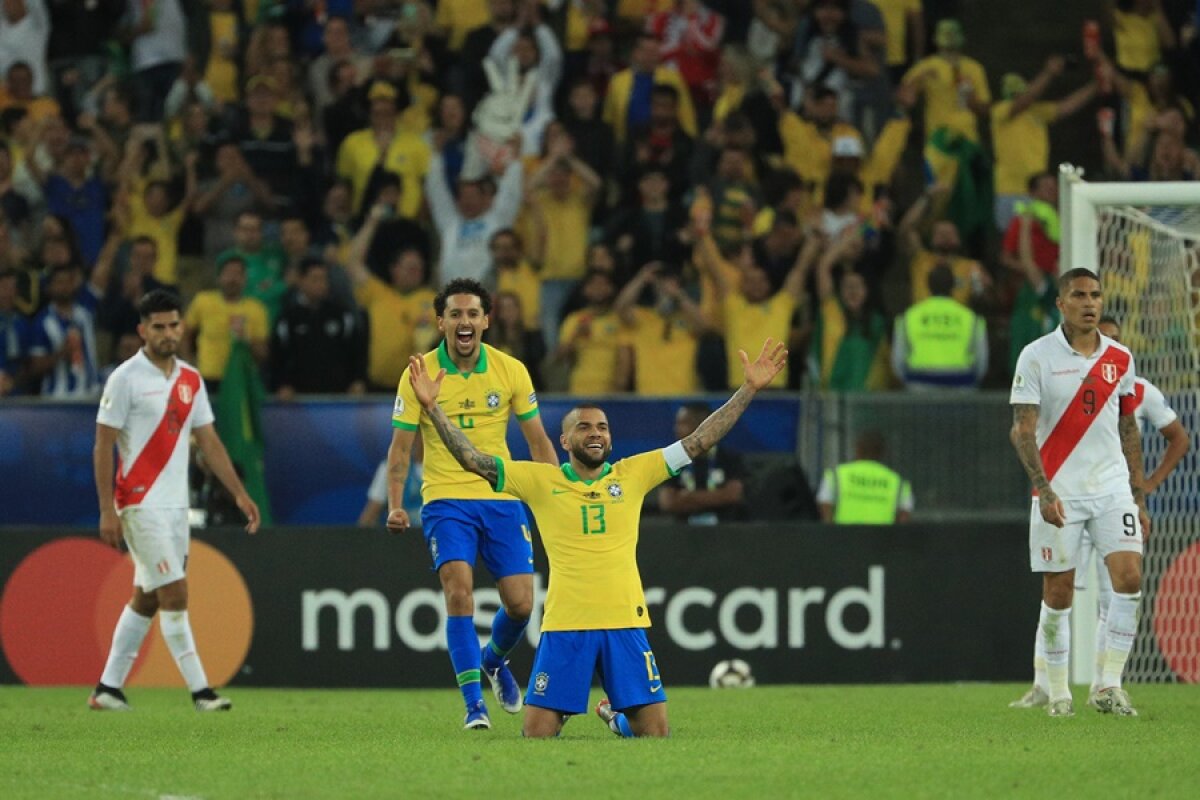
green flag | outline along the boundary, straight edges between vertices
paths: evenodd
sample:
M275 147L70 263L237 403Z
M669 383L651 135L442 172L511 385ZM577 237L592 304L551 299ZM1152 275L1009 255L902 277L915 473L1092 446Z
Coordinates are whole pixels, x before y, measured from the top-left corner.
M263 442L261 418L261 406L266 394L255 361L245 341L234 340L228 363L216 400L214 410L217 430L234 464L239 468L246 489L259 508L263 526L271 524L272 518L263 465Z

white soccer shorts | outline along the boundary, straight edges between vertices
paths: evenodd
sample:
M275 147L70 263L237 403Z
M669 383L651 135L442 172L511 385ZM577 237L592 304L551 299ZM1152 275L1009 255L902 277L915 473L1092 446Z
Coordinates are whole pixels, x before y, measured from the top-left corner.
M1074 500L1063 500L1066 522L1063 528L1056 528L1042 518L1038 498L1033 498L1030 522L1030 563L1032 572L1064 572L1088 565L1080 562L1080 557L1086 554L1083 540L1089 536L1096 553L1103 559L1113 552L1133 552L1140 555L1143 551L1143 537L1137 506L1129 497L1110 497Z
M187 508L141 508L134 506L120 511L123 535L135 565L134 584L147 593L184 578L190 539Z

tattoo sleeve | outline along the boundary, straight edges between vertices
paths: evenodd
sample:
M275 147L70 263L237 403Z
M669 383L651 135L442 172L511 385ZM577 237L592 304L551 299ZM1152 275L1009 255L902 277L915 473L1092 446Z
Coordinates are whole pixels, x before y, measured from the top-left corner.
M1036 441L1036 429L1039 407L1032 404L1014 404L1013 409L1014 422L1010 438L1022 464L1032 484L1042 501L1056 497L1050 486Z
M695 458L706 452L727 434L749 405L755 393L743 384L731 397L728 401L704 420L693 433L683 439L682 443L689 457Z
M494 489L498 480L498 472L495 457L479 452L462 432L450 420L441 407L436 406L427 412L441 439L451 454L465 470L483 477Z
M1145 500L1144 481L1144 473L1140 432L1135 417L1131 414L1119 417L1118 428L1123 454L1129 470L1131 490L1135 501L1141 505Z

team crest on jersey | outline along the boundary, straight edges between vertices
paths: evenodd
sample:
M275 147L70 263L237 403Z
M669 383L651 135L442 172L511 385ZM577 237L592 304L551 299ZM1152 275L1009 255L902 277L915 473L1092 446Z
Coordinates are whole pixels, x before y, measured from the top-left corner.
M549 682L549 675L544 672L540 672L535 676L534 683L534 690L536 694L544 694Z
M1119 375L1118 369L1116 365L1111 363L1106 362L1106 363L1101 364L1101 377L1107 382L1112 384L1117 382Z
M607 486L608 493L612 498L617 499L623 497L623 490L619 483L613 483Z
M177 393L180 400L183 404L190 404L192 397L192 390L190 386L181 382L177 386Z
M486 396L486 404L489 409L497 409L500 405L501 398L498 392L494 391L489 391Z

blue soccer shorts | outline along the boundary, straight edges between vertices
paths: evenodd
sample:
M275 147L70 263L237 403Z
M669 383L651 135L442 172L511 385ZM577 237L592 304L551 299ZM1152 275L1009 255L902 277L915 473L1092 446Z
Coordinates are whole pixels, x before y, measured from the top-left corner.
M543 632L537 648L525 700L526 704L570 714L587 713L593 674L599 672L602 685L613 708L619 710L666 701L666 694L644 628Z
M422 511L423 534L435 571L448 561L464 561L474 567L478 555L494 579L533 572L533 557L530 526L523 502L509 500L461 500L439 499L426 504Z

